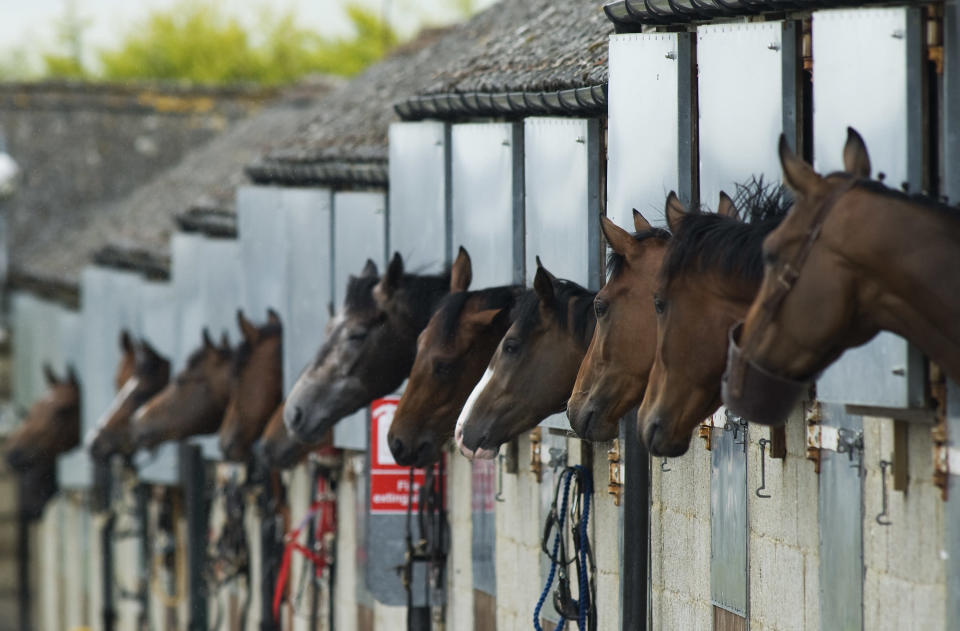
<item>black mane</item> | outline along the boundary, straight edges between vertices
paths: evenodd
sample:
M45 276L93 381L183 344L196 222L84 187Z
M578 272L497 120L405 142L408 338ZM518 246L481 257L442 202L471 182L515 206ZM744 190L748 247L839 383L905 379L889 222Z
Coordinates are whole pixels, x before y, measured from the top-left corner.
M622 273L625 262L625 257L611 250L608 255L606 269L609 280L616 279ZM668 231L660 228L652 228L649 230L634 233L631 235L634 240L639 243L651 238L656 238L664 241L668 241L671 235Z
M198 367L203 361L207 350L205 345L201 345L200 347L192 352L188 358L185 370L189 370ZM233 351L232 349L217 347L213 348L221 359L231 358Z
M441 334L446 341L454 340L457 331L462 313L468 301L478 297L481 301L480 310L495 309L508 309L512 310L517 300L521 287L514 285L508 285L472 291L457 292L449 294L442 300L436 312L441 319Z
M948 216L956 220L960 219L960 208L949 205L944 199L938 199L928 194L922 193L912 193L908 191L895 189L888 186L882 181L866 178L858 178L855 185L858 188L899 201L910 203ZM845 172L834 172L825 177L832 177L836 176L851 179L852 175Z
M745 222L738 219L700 211L692 211L683 216L679 229L670 242L661 273L667 282L683 273L715 272L759 283L763 276L762 241L783 219L789 208L782 186L765 185L761 177L743 185L738 185L734 201L735 205L746 218Z
M563 279L555 279L553 283L554 293L554 300L548 307L561 328L571 331L578 340L589 343L588 335L592 334L592 329L596 321L593 303L596 292L591 291L571 281ZM530 291L523 294L517 302L513 319L516 322L520 336L526 338L540 321L540 300L535 292ZM570 320L571 311L573 318L572 324Z

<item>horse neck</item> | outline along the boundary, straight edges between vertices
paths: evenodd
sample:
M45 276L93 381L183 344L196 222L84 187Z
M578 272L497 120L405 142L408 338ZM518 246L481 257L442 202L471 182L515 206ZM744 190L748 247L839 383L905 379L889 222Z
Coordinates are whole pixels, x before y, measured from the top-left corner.
M568 324L577 342L585 354L593 337L594 332L596 325L596 313L593 307L594 298L596 294L591 292L584 294L573 299L570 305L571 313L568 319ZM576 325L578 316L582 312L586 322L581 333Z
M954 273L960 266L960 221L944 212L918 207L913 203L897 200L892 203L873 203L867 211L872 213L871 221L878 225L888 221L886 229L874 229L862 232L872 236L869 241L857 240L857 232L851 232L839 253L853 262L855 273L861 274L873 290L869 292L869 303L862 309L879 328L892 331L910 340L945 369L952 379L960 381L960 276Z

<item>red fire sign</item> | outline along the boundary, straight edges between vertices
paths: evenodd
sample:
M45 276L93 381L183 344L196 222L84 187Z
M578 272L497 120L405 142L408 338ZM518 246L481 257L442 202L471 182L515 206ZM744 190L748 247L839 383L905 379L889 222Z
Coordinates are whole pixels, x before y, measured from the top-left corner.
M392 396L375 400L371 405L370 486L370 514L406 514L409 496L410 469L396 463L389 448L387 436L399 399L398 397ZM417 511L417 494L425 479L425 469L415 469L413 481L414 490L412 511Z

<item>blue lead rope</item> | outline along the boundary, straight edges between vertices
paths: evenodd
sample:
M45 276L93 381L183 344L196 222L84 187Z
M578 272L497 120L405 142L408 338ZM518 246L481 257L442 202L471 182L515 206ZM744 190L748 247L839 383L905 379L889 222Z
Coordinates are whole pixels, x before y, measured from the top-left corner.
M569 491L572 479L576 473L580 474L584 499L583 517L578 525L580 542L578 554L579 567L578 582L579 593L578 612L578 631L587 631L587 618L591 600L587 566L589 551L588 527L590 508L590 498L593 491L591 473L581 465L564 468L557 481L557 485L564 484L560 510L557 515L556 495L551 510L551 515L547 518L555 520L556 528L550 558L550 567L544 588L535 607L533 615L533 624L535 631L543 631L540 621L540 613L552 587L558 565L558 555L561 539L564 535L563 528L569 503ZM562 614L554 631L563 631L567 619Z

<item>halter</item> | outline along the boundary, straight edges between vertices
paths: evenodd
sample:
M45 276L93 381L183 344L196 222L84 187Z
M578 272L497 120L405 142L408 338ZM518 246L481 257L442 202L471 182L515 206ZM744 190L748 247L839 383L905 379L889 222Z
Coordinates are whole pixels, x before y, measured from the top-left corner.
M558 574L558 585L553 598L554 609L562 616L555 631L562 631L567 620L576 620L579 631L595 631L597 627L595 564L587 530L590 511L590 498L593 492L591 471L580 465L563 468L557 478L551 508L545 524L541 547L551 562L546 582L533 612L533 624L536 631L542 631L540 613L552 586L554 576ZM572 481L577 481L570 513L570 527L573 543L573 558L568 558L564 528L570 501L570 489ZM570 589L568 567L575 563L579 593L579 600L573 599ZM548 542L555 526L552 549L548 549ZM562 484L563 488L562 497L559 490ZM558 499L560 503L559 512L557 507Z
M779 311L784 301L797 282L803 267L820 235L828 214L842 196L854 188L859 181L854 178L850 178L832 190L818 205L812 222L806 233L806 238L802 246L790 260L782 265L776 276L776 283L774 289L761 304L761 314L755 330L763 330L771 323ZM731 394L736 397L743 397L743 391L748 352L755 346L755 342L742 349L737 368L729 383ZM754 335L753 340L758 340L759 336Z
M431 607L434 602L443 603L444 572L449 545L449 528L443 500L445 496L444 460L442 456L437 464L426 467L424 484L419 490L417 516L420 539L414 545L412 525L412 511L414 492L414 467L410 467L409 478L405 541L406 551L403 565L398 568L407 597L407 630L412 631L420 628L419 621L414 614L413 587L412 583L414 565L418 562L427 564L424 589L426 607ZM440 619L444 619L441 610Z

